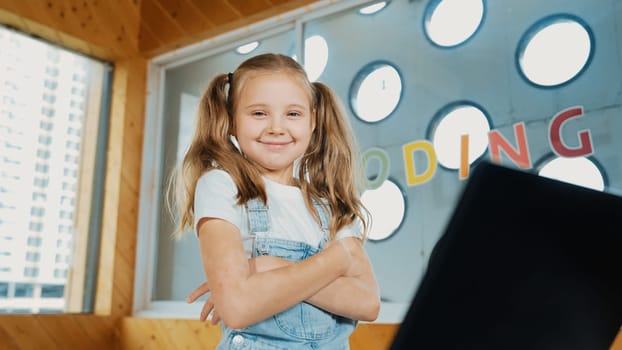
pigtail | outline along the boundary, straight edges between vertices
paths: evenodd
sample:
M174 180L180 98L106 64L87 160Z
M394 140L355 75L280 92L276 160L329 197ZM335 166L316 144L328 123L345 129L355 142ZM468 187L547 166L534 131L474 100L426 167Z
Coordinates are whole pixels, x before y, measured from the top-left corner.
M198 179L207 171L218 167L228 172L234 181L238 189L238 203L242 204L251 198L259 198L266 202L266 194L258 172L242 155L232 142L230 136L235 127L233 115L235 104L233 96L233 88L230 83L234 74L217 75L210 83L201 97L195 123L195 131L189 148L180 166L174 170L169 183L169 197L173 196L174 202L168 206L176 208L178 216L178 223L173 236L179 238L186 229L194 227L194 193Z
M367 231L369 219L366 211L360 200L359 191L362 171L358 163L359 156L357 150L357 145L346 113L339 99L329 87L319 82L312 83L314 92L314 108L316 116L316 129L312 137L308 150L302 158L298 176L307 180L302 182L303 192L308 193L307 205L314 199L325 199L332 212L330 227L331 239L342 228L352 223L358 217L362 223L365 237Z

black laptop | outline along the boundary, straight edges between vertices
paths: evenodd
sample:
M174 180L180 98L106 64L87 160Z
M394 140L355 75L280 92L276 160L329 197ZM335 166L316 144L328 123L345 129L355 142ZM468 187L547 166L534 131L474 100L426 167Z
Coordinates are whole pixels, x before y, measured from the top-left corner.
M471 173L448 225L431 254L426 271L407 313L393 340L391 349L503 349L608 350L622 326L622 197L546 178L530 173L482 161Z

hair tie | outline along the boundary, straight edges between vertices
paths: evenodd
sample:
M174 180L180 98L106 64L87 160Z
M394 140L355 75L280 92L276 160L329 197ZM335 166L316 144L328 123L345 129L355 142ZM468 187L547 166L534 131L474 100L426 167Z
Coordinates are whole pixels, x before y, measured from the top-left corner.
M231 85L233 80L233 73L229 72L228 75L228 81L229 85Z

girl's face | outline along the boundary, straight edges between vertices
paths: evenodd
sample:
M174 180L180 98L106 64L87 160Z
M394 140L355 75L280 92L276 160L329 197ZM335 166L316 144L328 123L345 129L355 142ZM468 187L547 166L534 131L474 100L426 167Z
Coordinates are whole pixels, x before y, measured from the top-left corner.
M235 128L234 132L243 154L258 167L261 173L269 179L284 184L292 184L293 165L296 159L303 155L309 144L312 133L315 127L315 121L309 96L301 83L287 74L282 72L273 73L261 72L250 77L244 81L238 97L234 114L235 122Z

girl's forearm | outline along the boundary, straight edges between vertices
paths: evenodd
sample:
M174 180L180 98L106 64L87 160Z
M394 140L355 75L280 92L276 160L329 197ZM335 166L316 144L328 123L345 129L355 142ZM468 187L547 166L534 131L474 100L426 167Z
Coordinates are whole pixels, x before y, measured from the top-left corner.
M369 282L359 277L340 277L328 285L306 300L309 303L334 314L358 320L367 321L374 321L377 317L379 312L380 306L379 294Z
M367 321L372 321L376 319L380 308L379 294L374 276L370 273L365 273L355 277L339 277L309 297L305 301L331 313L353 319ZM254 259L258 271L264 271L294 265L295 262L276 257L265 256Z
M343 247L336 246L297 264L284 264L280 267L268 270L257 269L257 273L251 274L245 282L237 287L228 289L230 294L221 300L226 303L223 308L216 308L222 320L232 328L242 328L260 321L286 309L299 302L304 301L335 280L347 270L350 263L348 254Z

